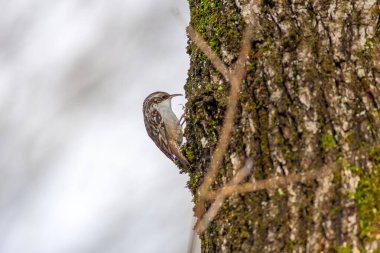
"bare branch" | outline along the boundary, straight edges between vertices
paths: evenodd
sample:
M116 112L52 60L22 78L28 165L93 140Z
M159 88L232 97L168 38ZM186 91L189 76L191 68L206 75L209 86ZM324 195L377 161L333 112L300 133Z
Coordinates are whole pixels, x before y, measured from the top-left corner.
M226 198L226 195L222 194L219 194L215 199L211 206L210 206L208 210L200 220L197 221L199 221L194 229L194 232L198 234L200 234L205 230L206 230L210 223L214 218L219 210L222 206Z
M191 232L191 236L188 247L187 252L188 253L194 253L195 251L197 239L197 235L195 231L196 230L192 230Z
M193 27L189 25L187 28L187 31L189 35L192 40L196 45L206 56L211 62L216 69L222 74L224 78L228 81L230 80L230 72L228 68L208 45L207 43L202 37Z
M234 194L238 194L243 193L252 192L260 190L277 188L281 186L285 186L296 183L303 183L313 179L326 177L327 176L334 171L337 167L334 162L326 165L320 169L316 169L304 172L297 173L282 177L275 177L258 181L253 183L248 183L237 185L227 185L217 191L209 192L206 197L210 199L216 199L219 195L228 196Z
M202 212L204 204L202 199L206 194L209 190L216 177L218 169L223 160L223 157L228 147L230 140L232 130L237 109L237 104L239 96L240 88L243 79L246 72L245 62L246 62L250 49L250 42L253 30L251 26L247 26L244 32L241 50L239 57L236 64L232 70L230 84L231 82L230 93L227 108L224 118L223 124L217 145L212 157L210 166L203 182L199 189L199 193L200 199L198 207L196 207L196 214Z
M238 78L236 79L241 79L245 76L246 70L246 63L249 53L251 49L251 41L253 37L253 32L254 30L252 25L248 25L245 30L243 34L242 42L239 57L233 68L233 74ZM240 83L237 84L240 85Z
M216 196L215 200L211 206L202 218L202 219L198 221L195 228L195 232L199 234L200 234L207 228L210 223L214 218L223 204L227 196L227 195L222 192L221 192ZM245 164L231 180L225 187L235 187L250 174L251 170L253 166L253 162L251 158L250 158L246 160Z

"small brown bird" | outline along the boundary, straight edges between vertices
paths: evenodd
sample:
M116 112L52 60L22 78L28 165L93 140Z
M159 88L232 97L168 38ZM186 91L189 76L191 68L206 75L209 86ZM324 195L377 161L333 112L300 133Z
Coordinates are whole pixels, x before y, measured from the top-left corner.
M144 101L143 106L144 121L147 132L158 148L170 159L174 161L175 157L180 160L181 163L189 168L190 164L181 152L180 148L183 138L183 133L178 119L172 110L171 105L171 99L176 96L180 96L182 94L173 94L171 95L165 92L159 92L161 91L150 94Z

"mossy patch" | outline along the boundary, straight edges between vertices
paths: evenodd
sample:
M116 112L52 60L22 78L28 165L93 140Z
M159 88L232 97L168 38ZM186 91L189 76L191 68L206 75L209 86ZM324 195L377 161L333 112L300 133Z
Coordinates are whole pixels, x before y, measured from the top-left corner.
M328 151L332 149L336 146L336 143L332 134L331 133L327 133L323 135L322 134L321 141L321 148L324 150Z
M241 37L241 31L243 27L242 19L240 15L238 15L238 11L236 6L228 2L227 3L222 0L202 0L198 1L189 1L191 20L190 24L194 27L193 28L203 36L214 51L218 53L222 45L226 46L226 50L232 53L238 53L240 43L235 44L231 43L225 43L232 41L240 41Z
M372 166L366 170L356 167L353 168L353 170L356 174L360 176L360 180L355 194L355 198L357 206L357 210L358 214L360 231L360 237L364 242L371 241L376 237L380 236L380 146L371 149L370 154L370 161L372 162Z
M344 246L342 247L335 247L334 250L335 253L351 253L352 251L351 246Z

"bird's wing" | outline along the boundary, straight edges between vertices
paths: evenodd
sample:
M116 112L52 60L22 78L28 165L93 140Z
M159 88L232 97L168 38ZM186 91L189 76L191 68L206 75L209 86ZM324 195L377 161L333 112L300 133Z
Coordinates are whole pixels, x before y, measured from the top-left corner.
M148 122L144 122L147 129L149 135L155 143L158 148L170 159L174 162L174 157L172 153L170 151L170 147L168 142L167 135L164 122L161 115L158 111L159 110L154 109L151 113L151 117L147 118Z

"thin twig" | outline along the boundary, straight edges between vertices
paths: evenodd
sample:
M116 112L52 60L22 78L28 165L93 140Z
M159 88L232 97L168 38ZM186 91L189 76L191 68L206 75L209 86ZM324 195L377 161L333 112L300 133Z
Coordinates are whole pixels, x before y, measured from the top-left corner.
M242 42L240 51L239 56L237 61L233 67L233 75L237 77L236 81L240 79L242 80L244 78L246 71L246 64L247 58L251 49L251 41L253 37L253 34L254 30L252 25L248 25L245 30L243 34ZM241 82L237 82L236 85L240 86Z
M224 78L228 81L230 80L230 72L226 65L222 62L222 61L215 53L207 43L202 37L193 27L189 25L187 28L187 31L189 35L192 40L196 45L206 56L211 62L216 69L222 74Z
M187 253L194 253L195 251L196 244L197 240L197 233L196 235L195 230L192 230L191 232L191 236L190 241L188 247Z
M210 189L211 185L214 183L218 169L223 161L223 157L229 145L235 117L237 110L237 106L241 84L246 72L246 63L248 55L250 51L250 43L253 31L252 26L247 26L243 34L243 37L241 49L237 63L232 67L233 71L228 71L230 79L230 93L228 99L228 103L224 118L224 121L216 148L213 154L209 168L202 184L199 188L199 200L195 209L196 216L199 218L202 214L204 209L204 197ZM203 44L197 44L201 42L194 39L194 41L198 47L204 47L206 51L211 49L202 39ZM227 68L215 54L211 55L214 56L223 64L224 68ZM188 29L192 31L192 28ZM211 58L209 58L212 62Z
M323 178L332 173L337 167L335 163L331 163L324 166L320 169L316 169L305 172L301 172L281 177L275 177L254 182L255 183L247 183L236 185L227 185L223 187L217 191L210 191L205 197L209 199L217 199L221 195L225 196L229 196L233 194L238 194L252 192L260 190L277 188L281 186L285 186L296 183L303 183L313 179L319 178Z
M222 206L227 196L226 194L222 193L221 193L216 196L215 200L208 210L200 220L199 219L194 230L196 233L200 234L206 229L217 214L219 210ZM227 183L226 187L235 187L239 185L241 181L249 175L253 166L253 162L251 158L250 158L246 160L245 164L231 180L229 183Z

